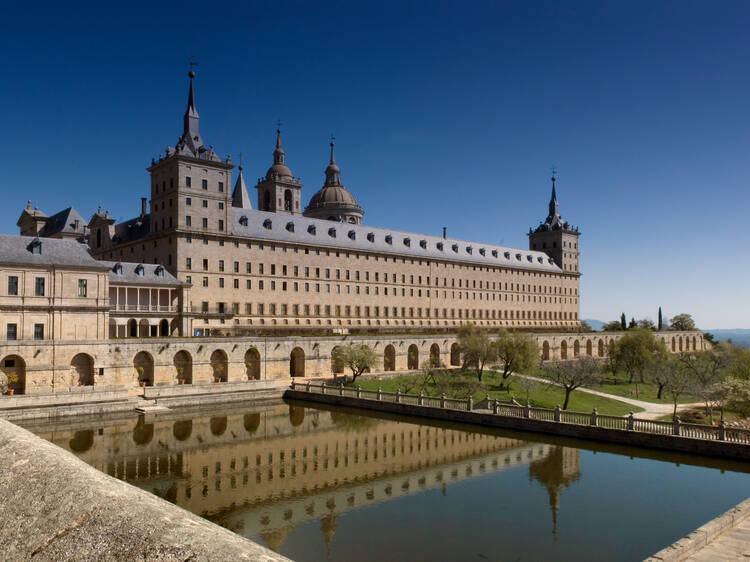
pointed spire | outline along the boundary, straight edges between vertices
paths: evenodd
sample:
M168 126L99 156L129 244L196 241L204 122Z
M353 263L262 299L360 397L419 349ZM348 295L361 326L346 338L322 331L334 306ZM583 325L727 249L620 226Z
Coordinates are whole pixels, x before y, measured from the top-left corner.
M184 117L184 135L189 135L191 139L199 135L199 115L195 103L193 80L195 76L195 72L191 70L188 74L190 80L188 102L186 111Z
M325 186L341 186L340 175L340 169L335 162L334 147L335 136L331 135L330 148L330 162L325 172L326 176Z
M274 164L284 164L285 153L282 146L281 137L280 124L276 132L277 132L276 147L274 153Z
M548 221L558 219L556 220L561 221L559 214L559 208L556 196L556 189L555 185L556 179L555 174L555 170L553 169L551 180L552 186L551 194L551 198L549 204L549 210Z
M246 186L242 171L244 167L241 165L238 167L239 173L232 195L232 206L237 208L252 209L252 205Z
M329 164L334 165L335 165L334 148L335 143L334 142L334 137L332 136L330 144L330 160Z

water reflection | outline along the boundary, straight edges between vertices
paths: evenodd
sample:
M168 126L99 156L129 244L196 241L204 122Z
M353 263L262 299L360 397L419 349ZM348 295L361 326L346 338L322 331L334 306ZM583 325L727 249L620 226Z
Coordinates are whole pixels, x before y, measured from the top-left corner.
M299 404L276 403L264 406L229 407L207 412L178 410L158 415L99 420L68 420L29 428L39 435L76 454L101 471L127 481L296 559L384 559L396 553L454 560L464 548L492 538L510 546L524 534L536 533L531 559L556 555L588 558L578 536L599 524L597 519L584 525L583 505L603 501L602 474L589 454L585 463L576 442L556 440L527 440L525 435L499 431L469 431L465 427L395 418L383 418L334 409L312 409ZM666 533L687 532L715 514L704 509ZM346 550L385 528L391 536L365 552ZM462 530L462 540L437 530L459 528L472 512L482 513L482 521ZM590 469L586 481L598 489L585 493L580 488L582 463ZM601 458L616 458L618 463L649 462L653 465L671 465L613 455L596 455ZM557 526L566 508L575 510L579 517L569 518L562 534ZM392 519L411 509L417 514L411 521L397 522ZM727 508L745 498L735 489L729 496ZM607 475L615 487L617 475L628 470L607 468ZM670 542L671 536L650 538L656 547ZM408 529L407 538L395 540L393 532ZM427 533L421 543L410 535L421 531ZM555 537L568 536L572 542L557 544ZM644 555L659 549L647 546Z

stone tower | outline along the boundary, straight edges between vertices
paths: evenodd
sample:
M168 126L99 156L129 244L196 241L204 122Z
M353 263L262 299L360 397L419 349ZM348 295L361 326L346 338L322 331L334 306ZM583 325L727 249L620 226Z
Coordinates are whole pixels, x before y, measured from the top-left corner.
M549 212L546 220L534 230L530 229L529 234L529 249L546 252L565 273L580 274L579 263L579 231L561 218L557 201L555 184L556 180L553 174L552 180L552 192L549 204Z
M301 214L301 192L302 184L300 180L294 177L285 163L285 153L282 146L280 129L277 129L276 147L273 154L275 162L267 172L265 178L261 178L256 186L258 198L258 210L296 215Z
M354 224L362 224L363 211L351 193L341 184L340 169L335 161L333 140L330 144L330 163L324 172L326 177L324 186L314 194L304 212L304 216Z

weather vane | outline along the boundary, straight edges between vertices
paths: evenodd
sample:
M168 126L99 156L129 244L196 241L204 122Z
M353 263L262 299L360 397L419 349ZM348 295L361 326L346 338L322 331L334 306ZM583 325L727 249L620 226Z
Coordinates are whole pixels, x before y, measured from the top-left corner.
M330 140L331 144L333 144L335 140L335 137L332 133L330 136Z
M282 123L280 119L277 119L277 129L279 129L279 131L282 125Z
M195 60L194 61L195 57L194 55L189 57L189 61L188 63L191 70L194 68L192 67L197 67L198 65L198 64Z
M556 181L556 168L554 165L551 167L552 179L553 182Z

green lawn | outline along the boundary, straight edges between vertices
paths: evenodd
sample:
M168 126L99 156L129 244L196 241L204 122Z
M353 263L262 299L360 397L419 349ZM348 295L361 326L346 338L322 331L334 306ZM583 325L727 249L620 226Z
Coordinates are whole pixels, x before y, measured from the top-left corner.
M484 371L482 385L478 387L476 373L471 372L451 372L449 375L454 382L452 387L460 394L460 389L473 387L473 395L475 402L484 399L486 392L493 398L508 401L513 397L520 403L526 403L526 392L520 385L518 379L511 376L509 388L507 384L501 389L500 384L501 377L499 373ZM434 384L428 384L423 388L424 378L422 375L406 375L387 379L361 379L356 382L364 389L375 390L379 387L385 392L405 391L411 394L418 394L422 388L426 395L438 396L440 392ZM604 398L578 391L574 391L571 396L568 409L572 411L590 412L595 407L600 414L617 415L626 415L631 411L639 413L642 409L611 399ZM557 404L562 405L564 401L564 389L540 383L529 391L529 403L533 406L548 408L554 408Z

